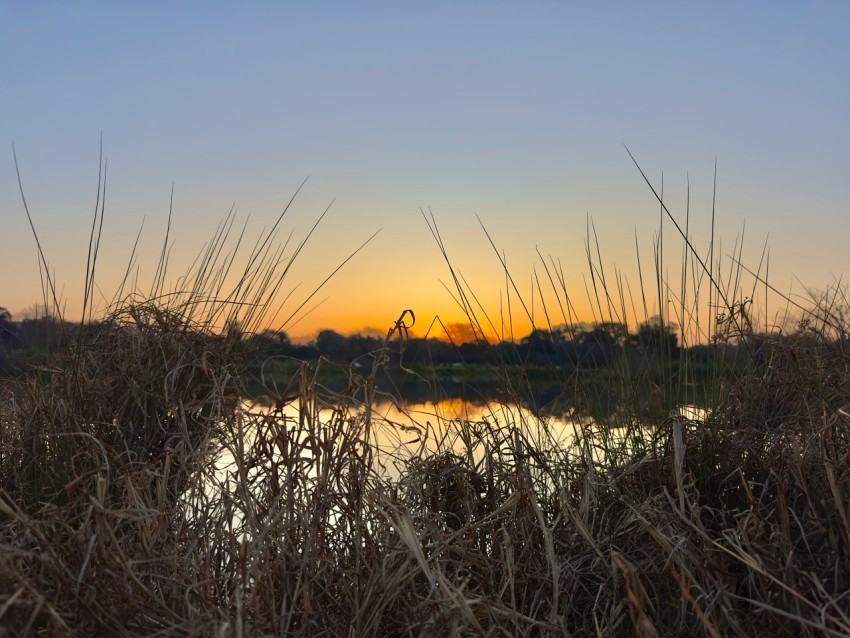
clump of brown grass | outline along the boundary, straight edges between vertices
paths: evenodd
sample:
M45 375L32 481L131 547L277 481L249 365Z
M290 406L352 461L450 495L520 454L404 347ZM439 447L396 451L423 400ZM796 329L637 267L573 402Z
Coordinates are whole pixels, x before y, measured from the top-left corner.
M192 474L205 463L219 422L234 411L236 394L233 376L232 339L203 332L165 309L148 304L119 309L99 323L85 327L72 346L58 354L49 369L36 371L8 389L0 413L3 425L0 504L4 517L2 536L4 546L3 589L14 601L5 610L26 622L9 624L21 632L86 627L95 631L123 632L122 608L137 597L142 607L132 614L142 619L163 586L159 579L171 578L167 557L178 540L169 529Z

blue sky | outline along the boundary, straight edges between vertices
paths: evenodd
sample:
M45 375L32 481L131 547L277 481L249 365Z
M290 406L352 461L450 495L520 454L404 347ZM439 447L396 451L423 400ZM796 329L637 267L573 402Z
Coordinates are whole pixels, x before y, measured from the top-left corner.
M176 274L233 204L259 228L271 221L303 180L310 177L285 225L301 234L333 199L335 204L292 275L307 291L378 228L382 232L319 295L328 301L290 331L306 336L323 327L347 330L389 325L403 308L414 307L424 322L436 315L455 321L458 313L440 283L449 277L419 210L433 210L453 257L487 304L497 304L504 277L475 216L480 215L519 279L527 282L538 250L559 257L581 290L586 218L593 217L604 256L635 280L635 233L648 259L658 223L658 206L622 146L627 145L653 180L663 177L672 212L684 215L686 178L690 175L692 230L699 246L707 245L715 157L718 164L717 230L730 248L746 221L746 255L757 261L766 236L771 248L771 282L786 290L794 277L822 289L848 269L850 227L850 82L849 7L841 3L688 3L387 3L187 3L0 4L0 140L0 205L6 230L0 240L2 253L19 265L19 275L3 284L1 304L16 312L40 300L35 249L18 195L10 143L16 146L28 203L70 309L80 302L87 237L95 197L100 133L109 169L101 284L106 294L115 283L143 218L142 275L154 268L172 184L175 189Z

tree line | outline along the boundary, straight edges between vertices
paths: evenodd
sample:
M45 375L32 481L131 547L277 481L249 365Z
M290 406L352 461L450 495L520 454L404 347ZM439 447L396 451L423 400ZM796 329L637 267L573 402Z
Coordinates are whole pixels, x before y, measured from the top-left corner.
M384 351L389 360L406 366L503 365L558 366L580 368L598 368L613 365L623 353L632 353L645 358L676 359L680 356L681 347L676 329L655 317L631 330L624 323L604 322L533 330L518 341L504 341L494 344L481 340L462 343L433 338L410 338L402 342L395 338ZM340 364L362 366L371 365L371 357L383 347L384 339L374 335L356 333L347 335L326 328L308 343L294 343L285 332L269 330L258 334L242 334L241 349L255 360L278 357L308 361L323 358ZM78 325L46 316L15 321L7 309L0 307L0 369L21 366L15 364L40 363L80 332ZM696 355L703 349L709 357L709 346L697 346L688 350Z
M387 356L410 365L466 365L499 363L510 365L555 365L588 368L602 367L613 363L622 352L629 350L651 356L678 357L680 350L679 340L675 328L655 318L639 325L632 333L625 324L609 322L545 329L535 329L518 341L503 341L494 345L482 340L463 343L456 343L434 338L410 338L402 342L394 340L386 350ZM342 364L358 364L382 348L384 339L375 336L359 334L344 335L330 329L320 331L314 341L306 344L293 344L285 332L270 331L246 337L245 346L260 357L284 356L302 360L313 360L321 357Z

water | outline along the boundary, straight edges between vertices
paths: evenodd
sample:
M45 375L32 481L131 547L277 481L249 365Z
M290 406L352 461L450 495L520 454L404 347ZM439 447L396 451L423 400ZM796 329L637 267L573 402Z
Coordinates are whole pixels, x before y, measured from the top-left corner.
M575 444L581 432L596 429L591 418L570 414L553 417L538 417L526 408L513 404L452 399L438 402L426 402L401 405L387 401L375 403L370 411L362 405L323 406L313 402L302 405L291 403L281 407L257 402L243 402L236 422L241 435L224 437L215 462L211 484L221 487L251 481L253 473L245 468L254 464L252 451L266 439L275 452L264 456L264 462L302 468L306 480L314 480L321 474L328 457L341 451L328 452L328 446L338 442L333 440L355 438L369 445L373 470L389 479L397 479L412 459L426 459L438 453L452 453L478 464L484 455L512 449L518 441L514 433L521 432L524 446L542 450L556 450L565 455L580 453Z
M438 452L450 451L459 455L467 455L471 448L481 448L483 439L493 439L496 431L509 443L510 432L520 431L526 443L544 449L559 448L567 452L581 453L576 442L604 438L607 447L623 443L623 436L651 435L654 425L640 424L614 427L598 424L590 417L572 412L556 416L541 416L518 404L495 402L475 402L456 398L437 402L402 404L386 401L374 403L370 412L361 404L334 408L313 405L309 407L309 420L315 425L323 426L338 420L344 408L344 418L359 423L378 458L404 460L414 457L425 458ZM255 420L277 419L281 427L297 430L297 436L309 436L298 405L290 403L277 410L272 406L259 402L243 402L242 409L248 442L253 441L252 424ZM679 408L678 413L681 418L700 421L707 417L706 409L687 404ZM230 464L226 456L221 462L226 466Z
M364 405L350 405L334 408L313 403L301 406L291 403L279 408L258 402L247 402L242 405L243 414L246 418L246 437L253 439L250 423L256 420L272 420L298 437L307 437L321 429L329 427L343 418L361 430L360 436L367 437L377 463L392 475L393 467L405 463L412 458L426 458L437 453L449 452L478 461L483 453L500 442L509 446L517 441L515 434L520 433L524 445L547 451L559 450L564 456L589 454L597 461L604 461L604 451L631 449L641 437L649 437L655 429L654 425L635 423L615 426L598 424L591 417L571 412L559 415L537 415L527 408L511 403L495 402L477 402L456 398L442 401L401 404L388 401L376 402L369 411ZM692 420L704 420L707 415L704 409L691 405L679 407L679 417ZM313 425L307 428L304 421L308 421Z
M369 411L364 405L342 404L334 409L315 400L298 405L272 406L256 402L242 403L232 431L221 434L218 450L200 489L209 507L227 507L227 513L220 514L242 538L258 507L294 499L306 505L314 491L331 482L344 492L349 471L361 474L371 466L372 475L393 483L404 478L417 464L439 455L453 454L467 461L463 464L480 472L486 468L485 457L498 457L512 464L519 454L541 455L544 466L565 467L592 459L596 465L630 459L650 442L657 427L638 423L616 427L599 425L589 417L572 413L542 417L519 405L499 402L475 402L455 399L402 405L391 402L377 402ZM679 417L694 420L705 419L705 411L695 406L681 406ZM536 478L550 484L554 480L547 471Z

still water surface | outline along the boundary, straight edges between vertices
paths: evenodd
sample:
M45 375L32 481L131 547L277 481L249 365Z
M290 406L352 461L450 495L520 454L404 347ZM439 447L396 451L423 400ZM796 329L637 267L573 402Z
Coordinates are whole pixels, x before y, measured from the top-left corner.
M256 402L243 403L237 423L240 435L222 440L214 462L213 473L207 477L203 490L212 502L231 502L254 496L253 477L277 466L284 472L297 472L299 485L308 492L339 450L333 438L341 423L358 438L368 438L373 471L391 481L398 479L419 459L426 459L438 452L451 452L477 465L490 453L514 455L518 445L570 463L591 458L597 463L606 461L606 455L623 453L628 457L654 434L655 427L636 423L628 427L601 426L588 417L572 414L556 416L539 416L516 404L494 402L482 403L455 399L443 401L400 405L390 402L375 403L370 410L361 405L334 409L314 404L275 407ZM693 406L683 406L678 413L684 418L698 420L705 418L705 411ZM251 466L255 442L267 450L259 464ZM245 514L234 511L232 515L234 530L246 524Z
M405 404L390 402L376 402L369 411L366 406L347 406L347 418L360 424L369 440L378 460L401 460L413 457L426 458L434 453L450 451L462 455L472 454L477 461L487 444L501 440L509 445L514 439L514 433L520 432L525 443L542 450L559 450L566 454L589 454L601 462L601 450L632 445L636 437L649 436L656 429L650 425L636 423L628 427L597 424L591 417L573 413L542 416L516 404L499 402L475 402L457 398L442 401ZM280 425L296 432L302 416L297 405L289 404L275 412L272 406L253 402L243 404L244 415L275 415ZM312 405L309 409L313 423L326 424L339 417L339 410ZM678 414L685 418L698 420L705 417L705 411L693 406L681 406ZM601 443L604 438L604 445L594 445L594 441ZM581 441L582 449L576 444Z

